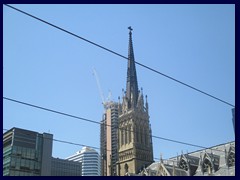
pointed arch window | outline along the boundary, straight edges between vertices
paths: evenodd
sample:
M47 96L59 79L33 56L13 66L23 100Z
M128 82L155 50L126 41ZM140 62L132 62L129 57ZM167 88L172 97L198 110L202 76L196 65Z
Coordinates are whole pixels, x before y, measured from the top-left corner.
M188 171L188 165L186 161L187 160L181 159L179 165L180 168L186 170L184 171Z
M139 142L139 130L137 125L135 129L136 129L136 142Z
M127 126L124 127L124 133L125 131L124 135L125 133L125 143L123 144L127 144L128 142L128 133Z
M235 153L231 152L230 151L228 159L228 163L229 167L232 166L236 165L235 164Z
M144 135L145 139L145 144L148 145L148 137L149 135L147 131L145 133L145 137Z
M125 164L124 168L125 170L125 174L129 173L128 172L128 164Z
M230 167L235 165L235 147L231 146L230 147L227 157L227 166Z
M121 133L121 145L124 145L124 133L122 128Z
M129 143L131 143L131 137L132 131L131 130L131 126L130 124L128 129L129 137Z
M213 169L212 165L209 159L207 158L205 158L202 165L203 172L208 172L210 175L212 173L212 169Z
M140 128L140 141L142 145L143 143L143 128Z

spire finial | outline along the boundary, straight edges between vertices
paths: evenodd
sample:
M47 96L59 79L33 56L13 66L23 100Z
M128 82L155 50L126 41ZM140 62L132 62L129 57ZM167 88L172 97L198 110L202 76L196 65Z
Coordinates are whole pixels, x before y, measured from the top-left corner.
M128 28L130 31L131 32L133 30L130 25Z

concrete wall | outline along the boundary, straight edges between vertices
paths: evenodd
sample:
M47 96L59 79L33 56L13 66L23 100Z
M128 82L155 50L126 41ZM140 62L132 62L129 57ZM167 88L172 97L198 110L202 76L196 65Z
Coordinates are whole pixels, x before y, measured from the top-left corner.
M53 135L52 134L44 133L43 134L43 142L42 159L41 172L41 176L51 176L51 165L52 153L52 149Z

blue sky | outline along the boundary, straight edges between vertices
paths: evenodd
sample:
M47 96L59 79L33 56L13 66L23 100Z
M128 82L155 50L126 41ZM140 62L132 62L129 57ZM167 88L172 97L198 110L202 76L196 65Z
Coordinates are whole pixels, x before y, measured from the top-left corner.
M235 105L235 5L229 5L104 5L23 5L19 4L13 6L63 28L85 38L126 56L128 52L128 25L133 27L133 43L135 60L139 62ZM127 61L122 58L94 46L3 5L3 96L26 102L89 119L100 121L102 117L103 109L96 81L93 75L93 67L97 71L105 98L111 90L113 100L117 101L122 92L122 88L126 89ZM143 87L143 93L148 96L150 121L153 135L208 147L235 140L235 136L233 131L231 107L179 84L144 68L136 65L139 88ZM99 147L99 138L100 132L99 125L78 120L3 100L3 127L7 129L17 127L40 132L50 132L57 139ZM159 158L161 152L164 159L174 156L178 153L200 149L153 138L154 157ZM54 142L53 147L53 157L66 158L82 148L77 146Z

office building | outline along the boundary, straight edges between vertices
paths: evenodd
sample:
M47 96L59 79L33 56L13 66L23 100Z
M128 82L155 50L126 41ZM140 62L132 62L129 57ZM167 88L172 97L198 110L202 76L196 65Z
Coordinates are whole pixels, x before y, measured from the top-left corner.
M112 102L107 102L105 108L105 112L103 116L103 120L101 122L101 127L100 125L101 130L100 135L100 146L101 166L101 175L104 176L112 176L116 175L116 163L118 159L118 103L114 102L110 101Z
M36 132L22 129L14 127L3 134L3 176L51 176L51 167L52 145L53 135L46 133L41 134Z
M82 150L77 152L73 155L65 159L67 159L68 160L80 162L82 163L82 176L100 176L100 157L97 151L88 147L83 147Z
M18 128L14 127L3 134L3 176L81 176L81 171L82 167L80 162L76 162L52 157L53 135L46 133L41 134L36 132Z
M51 176L81 176L82 167L80 162L71 161L63 159L56 158L52 158L51 171Z

